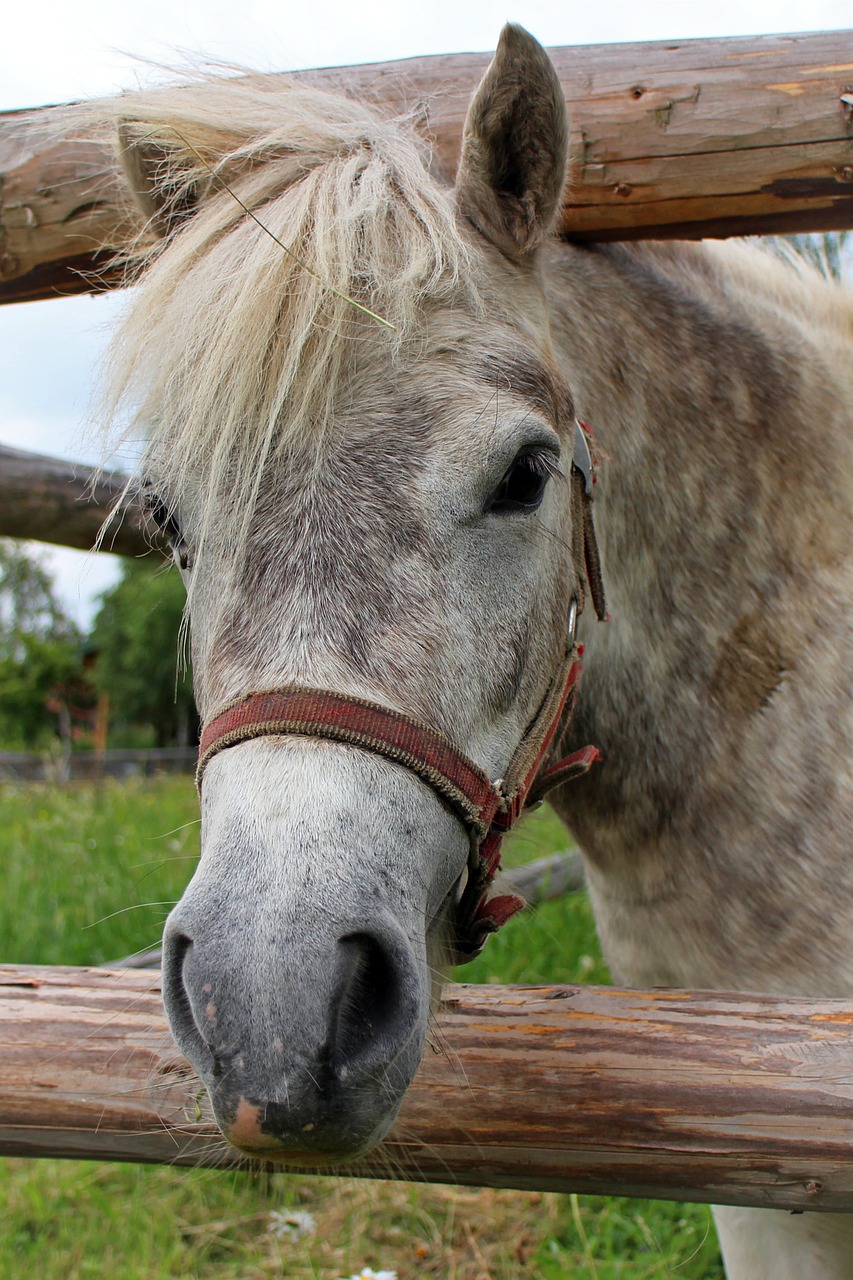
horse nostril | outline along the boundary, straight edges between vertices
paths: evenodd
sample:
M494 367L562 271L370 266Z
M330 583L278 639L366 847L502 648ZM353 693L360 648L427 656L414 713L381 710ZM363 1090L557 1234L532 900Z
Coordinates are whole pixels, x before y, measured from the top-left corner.
M212 1054L211 1046L199 1027L186 981L186 968L192 954L193 940L184 933L167 928L164 938L162 978L163 997L167 1015L174 1037L182 1051L199 1067L203 1063L210 1065Z
M332 1013L330 1043L333 1070L340 1077L345 1077L351 1065L367 1065L365 1061L373 1056L383 1060L387 1055L387 1046L403 1028L401 1024L406 1018L402 976L394 957L377 938L365 933L354 933L340 939L340 980L338 998Z

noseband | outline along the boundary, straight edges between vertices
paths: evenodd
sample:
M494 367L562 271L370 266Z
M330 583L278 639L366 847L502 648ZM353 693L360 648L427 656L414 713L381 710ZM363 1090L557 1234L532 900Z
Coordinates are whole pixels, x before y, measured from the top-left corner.
M294 735L322 738L370 751L407 768L430 786L468 829L471 843L467 879L454 907L452 950L453 963L463 963L478 954L488 937L525 904L516 895L487 896L500 864L501 841L525 810L539 804L548 792L586 771L600 755L595 747L586 747L546 767L545 759L564 714L571 711L582 649L575 643L575 624L583 602L573 598L570 614L568 648L502 779L493 781L475 762L458 750L445 734L429 724L378 703L328 690L292 685L245 695L219 709L202 730L196 779L199 790L207 764L219 751L257 737ZM591 509L593 472L586 436L577 423L572 469L575 535L573 547L579 584L587 583L598 618L606 615Z

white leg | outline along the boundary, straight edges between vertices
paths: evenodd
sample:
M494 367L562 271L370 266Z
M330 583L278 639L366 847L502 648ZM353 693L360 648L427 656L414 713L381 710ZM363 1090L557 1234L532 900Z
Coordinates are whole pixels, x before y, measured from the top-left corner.
M853 1215L822 1213L791 1214L781 1211L714 1206L714 1214L729 1280L853 1280Z

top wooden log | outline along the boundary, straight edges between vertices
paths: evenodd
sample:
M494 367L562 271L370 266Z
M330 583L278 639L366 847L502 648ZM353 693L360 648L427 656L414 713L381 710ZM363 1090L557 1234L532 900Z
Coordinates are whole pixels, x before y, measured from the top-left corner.
M840 229L853 226L853 31L827 33L559 48L550 50L566 93L572 120L573 180L563 212L562 230L572 239L688 238ZM44 146L37 129L48 108L0 115L0 302L32 299L110 287L101 246L114 240L122 216L118 176L110 149L84 138ZM297 77L395 109L419 108L444 173L454 173L467 103L490 58L488 54L460 54L299 73Z

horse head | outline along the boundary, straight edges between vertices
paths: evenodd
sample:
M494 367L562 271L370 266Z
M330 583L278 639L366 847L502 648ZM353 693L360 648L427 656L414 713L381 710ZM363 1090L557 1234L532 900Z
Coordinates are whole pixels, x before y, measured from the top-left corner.
M141 244L145 269L116 350L117 381L149 438L142 470L151 509L170 537L187 586L196 696L208 724L256 692L281 689L324 690L426 727L488 780L504 778L572 646L566 628L586 588L572 459L578 433L570 394L553 359L538 255L556 217L565 175L567 126L563 94L549 58L521 28L508 26L470 108L455 189L440 185L413 133L352 102L266 80L194 85L157 95L119 130L125 167L147 221ZM391 1123L422 1056L435 980L451 957L472 847L471 827L437 786L388 752L286 727L286 718L264 734L218 735L201 787L202 851L197 871L164 929L164 994L172 1033L208 1088L218 1122L231 1143L251 1154L324 1163L357 1155L379 1141Z

